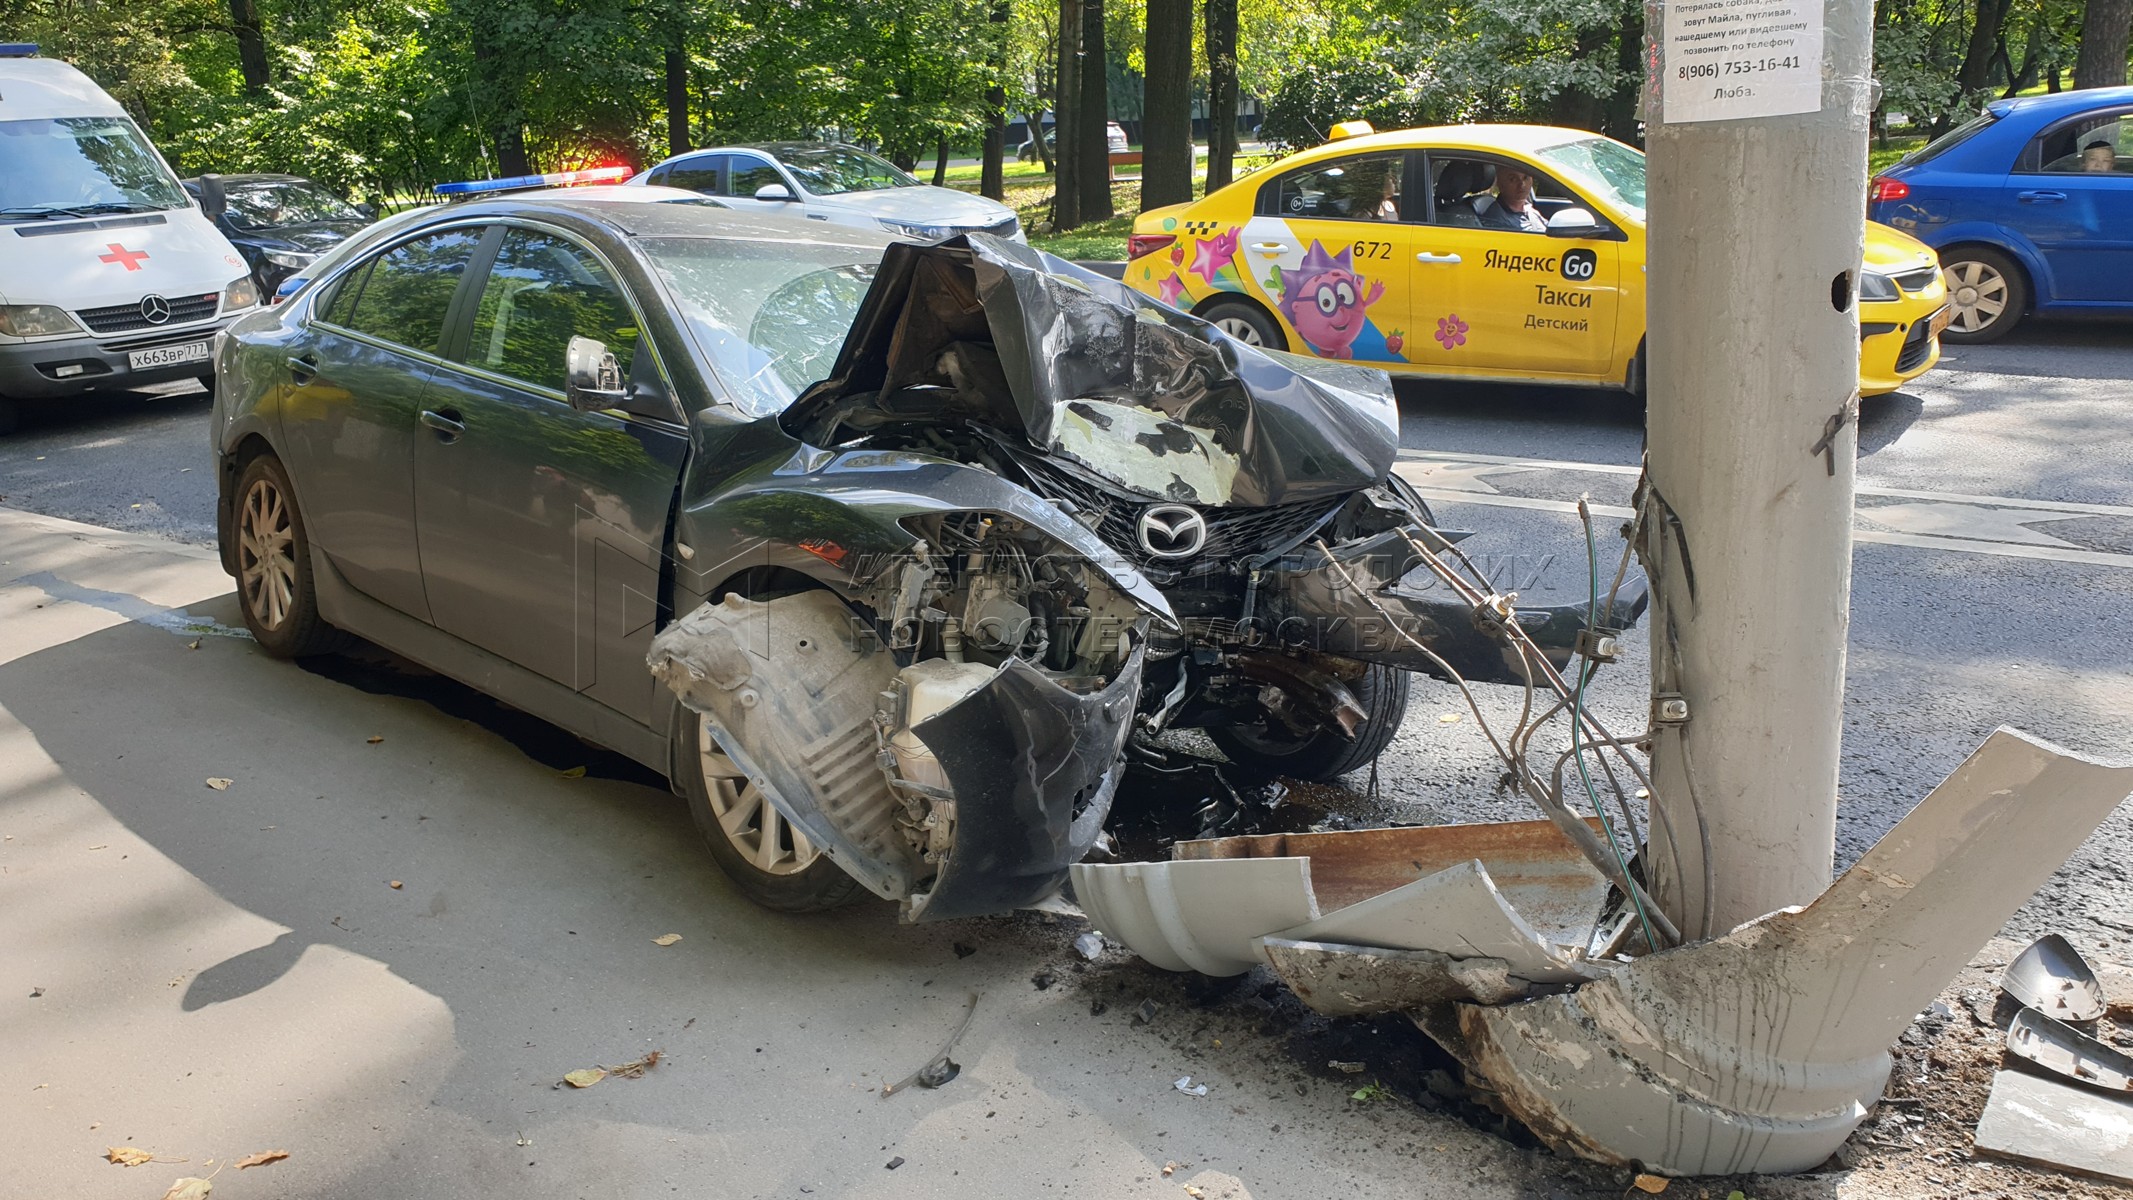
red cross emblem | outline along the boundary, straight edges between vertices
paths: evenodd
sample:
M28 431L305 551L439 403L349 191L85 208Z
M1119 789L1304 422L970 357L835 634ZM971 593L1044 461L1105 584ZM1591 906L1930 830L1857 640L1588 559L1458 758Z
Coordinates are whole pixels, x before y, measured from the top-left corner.
M150 257L149 253L126 250L121 244L114 243L106 245L110 253L98 256L100 262L120 264L129 272L140 270L139 261Z

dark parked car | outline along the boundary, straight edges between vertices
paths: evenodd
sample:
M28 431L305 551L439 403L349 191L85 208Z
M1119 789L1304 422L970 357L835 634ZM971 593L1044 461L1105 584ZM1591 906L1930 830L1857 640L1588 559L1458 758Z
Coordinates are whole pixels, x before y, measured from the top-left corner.
M1979 116L1903 159L1871 181L1869 217L1912 234L1938 251L1953 313L1943 340L1954 343L1995 341L2031 313L2133 316L2133 87L2117 87L1992 101Z
M182 181L186 189L247 262L263 297L273 297L282 280L301 273L321 254L368 225L376 215L369 205L353 205L317 183L296 176L265 174L205 175Z
M331 253L291 301L237 323L221 349L213 426L221 502L220 543L249 627L268 652L298 657L359 634L661 771L687 796L713 855L752 899L785 910L827 907L867 890L904 902L913 920L999 911L1046 897L1103 831L1131 737L1203 726L1235 760L1318 780L1370 764L1401 723L1412 669L1448 665L1476 681L1520 678L1490 622L1512 619L1504 606L1399 583L1445 543L1417 495L1393 474L1397 418L1383 373L1271 356L1064 261L982 234L922 247L862 229L665 204L625 204L552 193L469 203L397 220ZM1579 610L1529 610L1515 618L1560 660L1586 616Z

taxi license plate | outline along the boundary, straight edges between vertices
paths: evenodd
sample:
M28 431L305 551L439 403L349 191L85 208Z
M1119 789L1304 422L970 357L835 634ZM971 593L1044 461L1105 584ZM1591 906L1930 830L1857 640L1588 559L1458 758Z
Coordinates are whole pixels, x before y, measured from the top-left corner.
M130 352L128 358L130 369L140 370L206 360L210 357L210 342L205 340L170 346L158 347Z
M1944 305L1941 309L1936 311L1930 319L1930 335L1936 337L1940 335L1950 323L1952 312L1952 306Z

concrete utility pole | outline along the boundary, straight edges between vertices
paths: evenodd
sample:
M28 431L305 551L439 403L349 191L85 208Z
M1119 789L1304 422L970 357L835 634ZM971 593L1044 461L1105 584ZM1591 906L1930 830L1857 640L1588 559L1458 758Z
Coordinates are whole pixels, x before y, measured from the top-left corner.
M1648 6L1652 70L1645 93L1649 159L1648 494L1642 547L1653 581L1654 783L1653 892L1686 937L1704 936L1820 894L1831 880L1847 634L1857 425L1857 278L1863 246L1872 21L1871 0L1677 0Z

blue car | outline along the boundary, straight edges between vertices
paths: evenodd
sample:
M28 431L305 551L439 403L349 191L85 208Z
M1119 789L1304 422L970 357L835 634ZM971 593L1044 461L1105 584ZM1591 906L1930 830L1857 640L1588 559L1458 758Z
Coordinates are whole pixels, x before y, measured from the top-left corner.
M1943 340L1960 344L1998 340L2029 314L2133 315L2133 86L1995 100L1978 116L1902 160L1871 181L1868 216L1916 236L1938 251L1953 312Z

